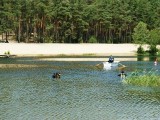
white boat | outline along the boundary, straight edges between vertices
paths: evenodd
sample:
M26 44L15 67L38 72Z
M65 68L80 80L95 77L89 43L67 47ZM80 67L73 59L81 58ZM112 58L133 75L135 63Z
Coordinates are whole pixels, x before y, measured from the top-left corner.
M120 61L115 61L111 63L107 62L103 62L103 69L108 70L108 69L117 68L119 64Z
M109 70L113 68L118 68L119 62L121 61L115 61L111 63L110 64L107 60L107 62L103 62L99 64L95 65L99 68L103 68L101 69Z

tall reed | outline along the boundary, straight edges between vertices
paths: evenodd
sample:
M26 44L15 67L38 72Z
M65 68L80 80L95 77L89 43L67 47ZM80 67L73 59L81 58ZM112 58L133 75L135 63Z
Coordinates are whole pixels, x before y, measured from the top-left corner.
M157 74L158 70L154 70L153 67L150 71L146 72L147 71L140 72L136 71L131 73L131 75L130 75L125 79L122 81L123 83L128 84L140 86L147 86L156 87L160 86L160 75Z

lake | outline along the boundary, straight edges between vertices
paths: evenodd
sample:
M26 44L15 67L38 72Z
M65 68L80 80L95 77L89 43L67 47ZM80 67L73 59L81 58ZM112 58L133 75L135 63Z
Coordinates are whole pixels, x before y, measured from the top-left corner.
M1 120L70 120L160 120L160 87L142 87L123 84L121 79L118 76L120 71L116 69L112 70L108 70L98 69L94 66L101 61L57 61L47 60L47 58L43 59L36 57L24 57L20 58L11 58L7 59L3 58L0 58L0 62L1 66L0 71L0 116ZM118 57L122 59L121 63L127 66L125 71L127 75L136 70L143 71L157 70L159 75L160 65L154 66L153 59L136 58L138 60L131 61L125 60L129 58ZM61 79L54 79L51 77L54 72L61 72Z

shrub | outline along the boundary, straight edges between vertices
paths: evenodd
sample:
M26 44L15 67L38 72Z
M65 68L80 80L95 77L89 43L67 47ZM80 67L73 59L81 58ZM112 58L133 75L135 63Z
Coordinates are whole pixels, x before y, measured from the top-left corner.
M149 49L149 53L152 55L154 55L158 52L158 48L157 50L156 45L150 45Z
M83 40L81 36L78 40L79 43L83 43Z
M7 51L3 54L7 55L10 55L10 51Z
M10 51L7 51L3 54L5 54L5 57L8 57L6 58L10 57Z
M97 43L97 40L95 36L93 36L89 39L89 43Z
M140 45L137 50L137 53L140 54L144 54L145 53L144 48Z

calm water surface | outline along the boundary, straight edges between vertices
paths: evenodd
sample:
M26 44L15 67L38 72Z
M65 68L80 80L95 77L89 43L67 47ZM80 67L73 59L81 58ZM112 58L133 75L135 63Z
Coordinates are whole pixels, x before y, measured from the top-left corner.
M103 70L95 68L95 65L100 62L86 62L82 61L70 62L62 62L42 60L35 58L14 58L8 59L0 58L0 64L5 64L12 65L12 67L6 67L0 68L0 119L3 120L160 120L160 88L142 87L127 85L122 84L121 79L117 76L120 72L117 70ZM160 66L154 66L153 61L122 61L121 63L129 67L126 70L127 74L135 70L146 70L148 71L152 69L160 70ZM61 79L57 80L52 79L51 77L54 72L61 72L62 76Z

